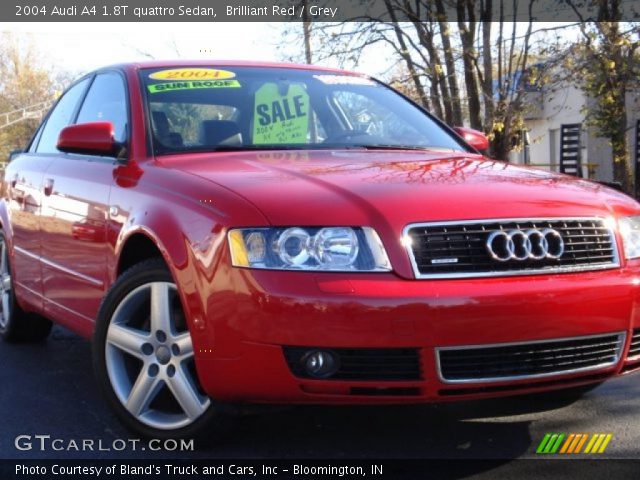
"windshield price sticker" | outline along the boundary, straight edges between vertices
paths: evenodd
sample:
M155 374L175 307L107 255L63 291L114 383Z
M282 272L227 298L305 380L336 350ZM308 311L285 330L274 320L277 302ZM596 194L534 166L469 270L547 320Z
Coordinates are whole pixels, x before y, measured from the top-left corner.
M207 68L182 68L178 69L172 69L155 72L149 75L149 78L157 80L221 80L233 78L235 77L235 73L231 71Z
M285 94L281 95L279 86L274 83L267 83L256 92L255 99L253 138L253 144L264 144L307 143L307 135L309 124L309 96L301 85L289 85Z
M148 89L150 93L157 93L171 91L194 89L232 88L240 88L241 84L238 80L232 79L232 80L198 81L175 82L154 84L148 85Z

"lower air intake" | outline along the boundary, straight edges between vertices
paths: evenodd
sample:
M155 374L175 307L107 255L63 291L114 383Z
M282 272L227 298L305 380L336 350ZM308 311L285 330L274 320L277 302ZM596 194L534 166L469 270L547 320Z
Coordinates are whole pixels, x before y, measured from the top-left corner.
M411 348L378 349L366 348L345 348L297 347L288 346L283 348L286 361L292 373L298 378L315 378L309 375L305 367L305 359L310 352L317 351L328 351L336 355L339 360L339 367L336 372L325 380L391 381L412 381L421 379L420 358L419 349Z
M612 366L619 362L625 338L624 333L602 335L530 342L514 343L484 346L446 347L437 349L439 373L442 380L449 383L466 382L485 382L532 378L596 370Z

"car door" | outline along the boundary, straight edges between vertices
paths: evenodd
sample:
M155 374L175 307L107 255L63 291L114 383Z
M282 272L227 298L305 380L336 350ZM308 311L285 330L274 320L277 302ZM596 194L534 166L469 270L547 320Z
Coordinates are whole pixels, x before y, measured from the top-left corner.
M107 273L106 264L108 250L107 229L109 193L118 164L115 158L106 156L60 153L50 164L44 177L45 193L41 217L42 233L43 287L45 298L45 309L48 315L84 333L91 329L106 288ZM78 124L96 121L110 121L114 124L115 140L124 144L127 140L128 111L125 81L120 72L108 71L96 75L80 108L74 123Z
M17 294L24 306L40 310L43 306L42 298L43 292L42 286L40 220L42 202L44 197L43 184L44 173L57 152L56 145L59 131L71 122L89 83L89 79L82 79L70 88L58 101L38 131L28 150L11 161L6 170L5 175L8 208L12 230L12 261L14 273L13 281Z

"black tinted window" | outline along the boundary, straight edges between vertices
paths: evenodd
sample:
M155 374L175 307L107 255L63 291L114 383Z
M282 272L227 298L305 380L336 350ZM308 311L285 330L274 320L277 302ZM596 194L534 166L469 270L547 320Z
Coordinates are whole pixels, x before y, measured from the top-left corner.
M122 142L126 141L127 123L127 108L125 88L123 80L119 74L115 73L106 73L98 75L91 86L80 111L76 123L83 123L99 121L109 121L113 123L116 141Z
M72 117L81 98L86 88L89 79L85 79L80 82L67 91L58 102L48 118L40 136L40 139L36 151L39 153L59 153L56 147L59 133L65 127L72 121Z

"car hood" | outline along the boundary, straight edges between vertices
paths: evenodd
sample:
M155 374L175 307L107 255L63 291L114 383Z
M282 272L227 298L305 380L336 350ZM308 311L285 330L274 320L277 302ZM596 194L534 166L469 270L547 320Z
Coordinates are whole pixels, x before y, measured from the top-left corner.
M256 206L273 225L371 225L399 232L407 224L415 222L467 219L611 215L616 210L636 210L637 204L628 197L598 184L537 169L520 167L474 155L456 153L346 150L301 152L294 151L217 153L164 157L163 163L214 182L234 191Z

